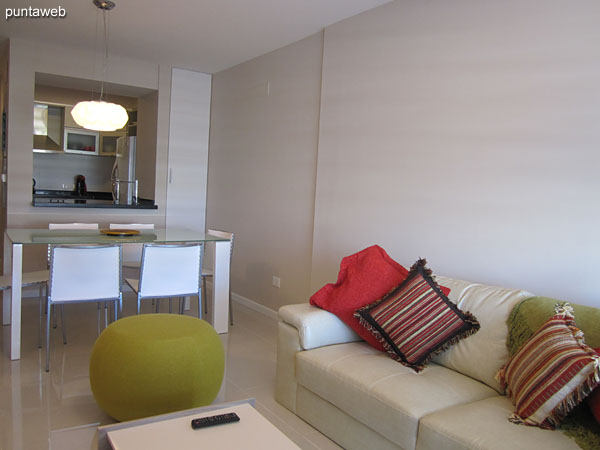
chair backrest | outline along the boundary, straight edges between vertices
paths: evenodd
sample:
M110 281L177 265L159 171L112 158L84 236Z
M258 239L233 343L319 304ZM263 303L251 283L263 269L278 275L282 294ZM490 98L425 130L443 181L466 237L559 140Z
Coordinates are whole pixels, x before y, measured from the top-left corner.
M135 262L139 263L141 259L142 248L142 244L127 243L123 245L123 260L125 263L130 262ZM115 224L111 223L109 226L110 229L143 230L146 229L154 229L154 224Z
M47 227L51 230L55 229L72 230L98 230L98 223L49 223ZM48 245L47 250L47 263L49 267L51 255L51 245Z
M120 295L121 279L121 248L117 245L87 246L63 246L52 246L50 265L49 296L52 302L82 301L112 299L118 299Z
M144 297L162 297L171 296L194 295L198 293L200 288L202 257L202 243L193 243L195 244L175 245L144 244L143 248L139 288L139 296Z
M110 229L126 229L131 230L131 229L135 230L144 229L153 229L155 228L154 224L115 224L111 223L109 226Z
M76 229L96 230L99 228L97 223L49 223L48 227L50 230L55 229L75 230Z

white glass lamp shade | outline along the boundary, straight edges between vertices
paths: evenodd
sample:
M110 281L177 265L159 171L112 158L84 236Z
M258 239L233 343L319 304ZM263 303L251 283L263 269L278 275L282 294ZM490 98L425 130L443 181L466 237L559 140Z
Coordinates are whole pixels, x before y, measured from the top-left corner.
M84 101L76 104L72 110L71 114L76 123L86 129L97 131L114 131L124 127L128 120L128 115L126 110L120 105L102 101Z

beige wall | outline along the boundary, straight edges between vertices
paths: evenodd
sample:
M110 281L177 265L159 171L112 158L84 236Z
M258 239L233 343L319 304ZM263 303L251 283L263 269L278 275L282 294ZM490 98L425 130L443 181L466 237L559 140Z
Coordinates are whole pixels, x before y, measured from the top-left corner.
M235 232L235 244L232 271L232 291L274 310L284 304L306 301L309 291L309 284L312 238L316 151L321 68L322 35L318 34L213 76L213 83L207 202L207 227ZM281 288L272 287L273 275L281 278Z
M377 242L406 267L420 256L427 257L434 272L458 278L529 289L534 293L599 306L597 274L600 269L600 210L597 203L600 190L600 87L600 2L589 0L573 2L524 0L503 2L468 0L419 2L399 0L326 28L324 44L323 79L312 273L312 290L335 278L340 257Z
M599 306L595 276L600 268L600 211L598 207L600 152L600 45L600 3L590 0L573 3L550 0L541 9L538 1L483 2L471 0L417 2L399 0L325 28L322 59L317 35L214 76L212 131L209 158L208 226L230 229L239 235L233 262L233 291L270 308L305 300L324 283L335 281L341 257L372 244L380 244L401 263L409 267L419 256L427 257L434 272L458 278L528 289L538 294ZM271 275L281 275L282 289L271 288ZM319 125L318 160L314 165L316 121ZM322 73L321 108L316 105ZM314 210L311 194L316 189Z

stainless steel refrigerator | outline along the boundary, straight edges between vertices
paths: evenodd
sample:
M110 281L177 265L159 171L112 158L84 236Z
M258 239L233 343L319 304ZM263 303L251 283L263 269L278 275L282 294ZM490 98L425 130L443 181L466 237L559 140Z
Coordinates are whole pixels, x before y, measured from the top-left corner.
M130 137L124 136L117 139L115 163L113 167L111 180L112 186L113 199L116 204L135 204L137 201L138 190L137 181L135 177L136 141L136 137Z

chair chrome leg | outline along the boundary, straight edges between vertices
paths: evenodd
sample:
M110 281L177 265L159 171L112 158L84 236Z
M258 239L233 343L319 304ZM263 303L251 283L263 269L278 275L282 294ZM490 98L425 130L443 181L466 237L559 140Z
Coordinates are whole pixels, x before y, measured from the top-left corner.
M140 313L140 298L138 294L137 301L137 307L136 314L139 315Z
M40 284L39 289L39 320L38 341L38 348L42 348L42 329L43 323L42 325L43 320L44 300L42 296L42 284Z
M207 294L206 281L206 277L203 276L202 279L202 287L204 294L204 300L205 298L204 305L204 313L207 314L208 314L207 305Z
M66 344L67 344L66 333L66 325L64 317L64 305L61 305L60 309L61 313L61 323L62 327L63 343Z
M97 334L100 335L101 331L101 306L100 302L97 302Z
M49 301L47 301L47 307L48 315L47 313L46 340L46 364L45 371L48 372L49 370L49 357L50 337L51 317L52 313L52 309L51 305Z

